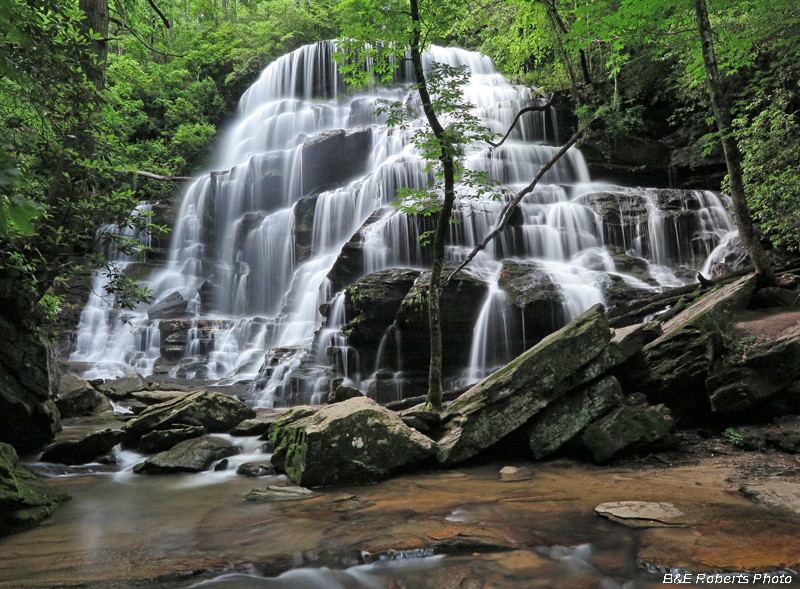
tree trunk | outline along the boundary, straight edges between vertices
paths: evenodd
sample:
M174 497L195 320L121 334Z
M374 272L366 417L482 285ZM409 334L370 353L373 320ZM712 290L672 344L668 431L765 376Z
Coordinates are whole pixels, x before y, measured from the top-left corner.
M424 112L435 137L439 141L440 157L444 175L444 199L433 241L433 259L429 287L429 302L430 358L428 392L425 409L431 411L442 411L442 368L443 354L441 328L440 297L441 287L440 283L444 260L445 248L455 196L454 191L454 150L434 110L426 82L420 51L420 32L421 22L417 0L411 0L410 4L413 32L410 50L415 79Z
M700 36L707 83L714 116L717 125L725 156L734 211L741 238L754 264L756 273L763 284L773 285L776 281L773 269L756 235L745 195L741 165L741 155L736 141L732 134L732 119L729 105L722 89L714 48L713 36L705 0L695 0L696 16Z
M103 38L91 42L96 58L96 63L88 69L90 78L98 92L103 92L105 85L105 76L107 57L107 44L109 17L108 0L79 0L79 7L86 15L82 22L83 33L88 36L91 31Z

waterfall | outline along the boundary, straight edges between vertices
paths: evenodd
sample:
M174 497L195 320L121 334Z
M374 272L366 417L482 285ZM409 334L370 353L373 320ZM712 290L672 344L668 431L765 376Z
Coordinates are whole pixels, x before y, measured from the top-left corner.
M406 130L386 127L386 116L374 115L376 100L389 99L419 107L407 64L397 70L394 85L350 93L332 57L336 42L328 41L302 47L270 64L242 97L235 120L223 139L215 168L188 185L182 197L166 263L143 281L159 301L176 292L186 301L185 310L154 316L145 304L120 319L111 302L93 296L83 311L71 360L92 363L87 376L109 378L134 370L158 378L200 378L219 384L252 382L252 403L258 406L284 406L298 402L318 401L339 382L354 384L382 400L415 393L412 384L424 377L425 367L408 360L420 351L410 324L392 316L379 326L373 349L360 351L349 342L345 289L361 276L392 268L427 269L431 252L418 237L435 226L435 217L409 216L391 206L399 188L421 189L433 179L411 138L421 119ZM680 283L715 256L724 256L736 233L722 196L707 192L626 188L592 183L580 150L573 148L546 174L537 189L525 197L511 225L469 266L470 275L483 285L485 294L465 316L474 313L462 365L449 371L447 384L475 382L596 302L613 303L613 289L655 290ZM448 261L457 262L490 231L503 205L555 154L559 135L553 111L527 114L501 148L472 145L465 149L466 167L486 174L501 185L499 194L458 199L447 251ZM466 66L472 74L463 92L486 127L503 134L518 110L540 101L527 87L508 83L485 56L459 49L432 47L423 59L427 68L435 62ZM547 295L532 301L522 283Z

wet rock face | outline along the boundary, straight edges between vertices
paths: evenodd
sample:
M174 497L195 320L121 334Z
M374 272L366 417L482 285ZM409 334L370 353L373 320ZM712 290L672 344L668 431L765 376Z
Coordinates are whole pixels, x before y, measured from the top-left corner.
M532 417L572 390L598 377L622 359L615 347L611 345L612 333L604 317L602 305L596 305L565 327L549 336L500 370L486 378L449 405L443 413L444 426L437 459L442 465L452 465L467 459L492 445L524 424Z
M55 401L58 379L52 347L37 335L25 333L0 318L0 415L0 442L8 443L22 453L35 451L51 441L61 428L61 420Z
M662 405L650 406L643 394L633 395L626 400L626 404L614 410L606 416L587 427L582 437L583 443L591 452L595 461L604 462L626 449L633 448L654 442L664 437L674 426L670 410Z
M418 270L391 269L370 274L358 280L345 290L345 314L348 320L344 328L348 344L357 350L362 368L368 372L375 366L376 355L382 339L394 321L406 296L420 274Z
M238 454L240 449L231 442L221 438L205 436L200 438L189 439L179 443L168 450L159 453L134 467L134 472L138 474L167 474L185 472L198 472L206 470L216 461Z
M518 337L513 349L523 351L566 324L563 309L564 296L547 273L535 262L523 262L512 260L504 260L498 280L498 285L507 295L511 304L520 309L525 330L518 329L512 330ZM521 341L524 332L525 342Z
M443 374L452 374L468 364L470 347L472 342L474 326L488 291L488 285L467 268L458 273L443 289L440 297L443 349L447 351L443 359ZM403 300L396 316L397 324L399 328L403 355L403 371L426 375L428 370L430 343L427 292L430 272L422 272ZM448 276L455 269L455 265L445 264L443 276Z
M150 431L168 429L177 425L205 427L209 432L226 432L245 419L256 418L256 412L239 401L221 394L209 391L199 391L189 395L149 407L138 416L127 423L124 429L130 436L139 437Z
M173 292L151 306L148 310L148 319L167 319L182 316L186 311L189 303L181 296L179 292Z
M436 453L436 443L405 425L395 413L382 407L368 397L352 399L317 409L305 406L294 408L272 425L270 439L274 446L273 465L286 473L295 484L305 486L320 486L368 483L383 479L399 467L423 460Z
M341 250L327 277L332 282L332 291L336 292L353 283L364 274L364 233L367 228L375 223L385 215L387 209L381 208L372 213Z
M294 237L295 257L296 263L300 264L306 260L315 253L311 249L313 237L313 230L315 211L318 198L318 195L312 195L298 200L293 209L294 221L292 233Z
M10 444L0 443L0 537L37 524L51 514L59 503L69 499L69 495L50 487L27 470L19 466L18 454Z
M368 160L372 140L370 129L358 129L346 131L340 129L319 134L306 140L303 146L303 186L306 193L312 192L319 187L341 184L364 173Z

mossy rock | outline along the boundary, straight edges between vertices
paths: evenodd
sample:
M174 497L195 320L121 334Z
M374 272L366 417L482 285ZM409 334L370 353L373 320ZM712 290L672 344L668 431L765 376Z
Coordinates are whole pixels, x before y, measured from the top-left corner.
M19 460L16 452L10 444L0 443L0 536L34 526L53 513L59 503L70 499L69 495L51 487L39 479L31 472L19 466Z

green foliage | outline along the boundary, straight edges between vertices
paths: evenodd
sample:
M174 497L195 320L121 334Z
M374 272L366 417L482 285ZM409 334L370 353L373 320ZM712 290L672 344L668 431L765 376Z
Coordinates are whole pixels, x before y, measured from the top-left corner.
M723 439L729 444L736 447L741 448L745 447L745 440L743 436L740 432L733 428L727 428L723 433Z
M800 252L800 124L797 113L788 112L791 102L786 92L781 91L764 100L758 99L749 105L745 114L735 120L736 134L743 156L742 166L749 204L756 220L761 226L774 245L795 252Z

